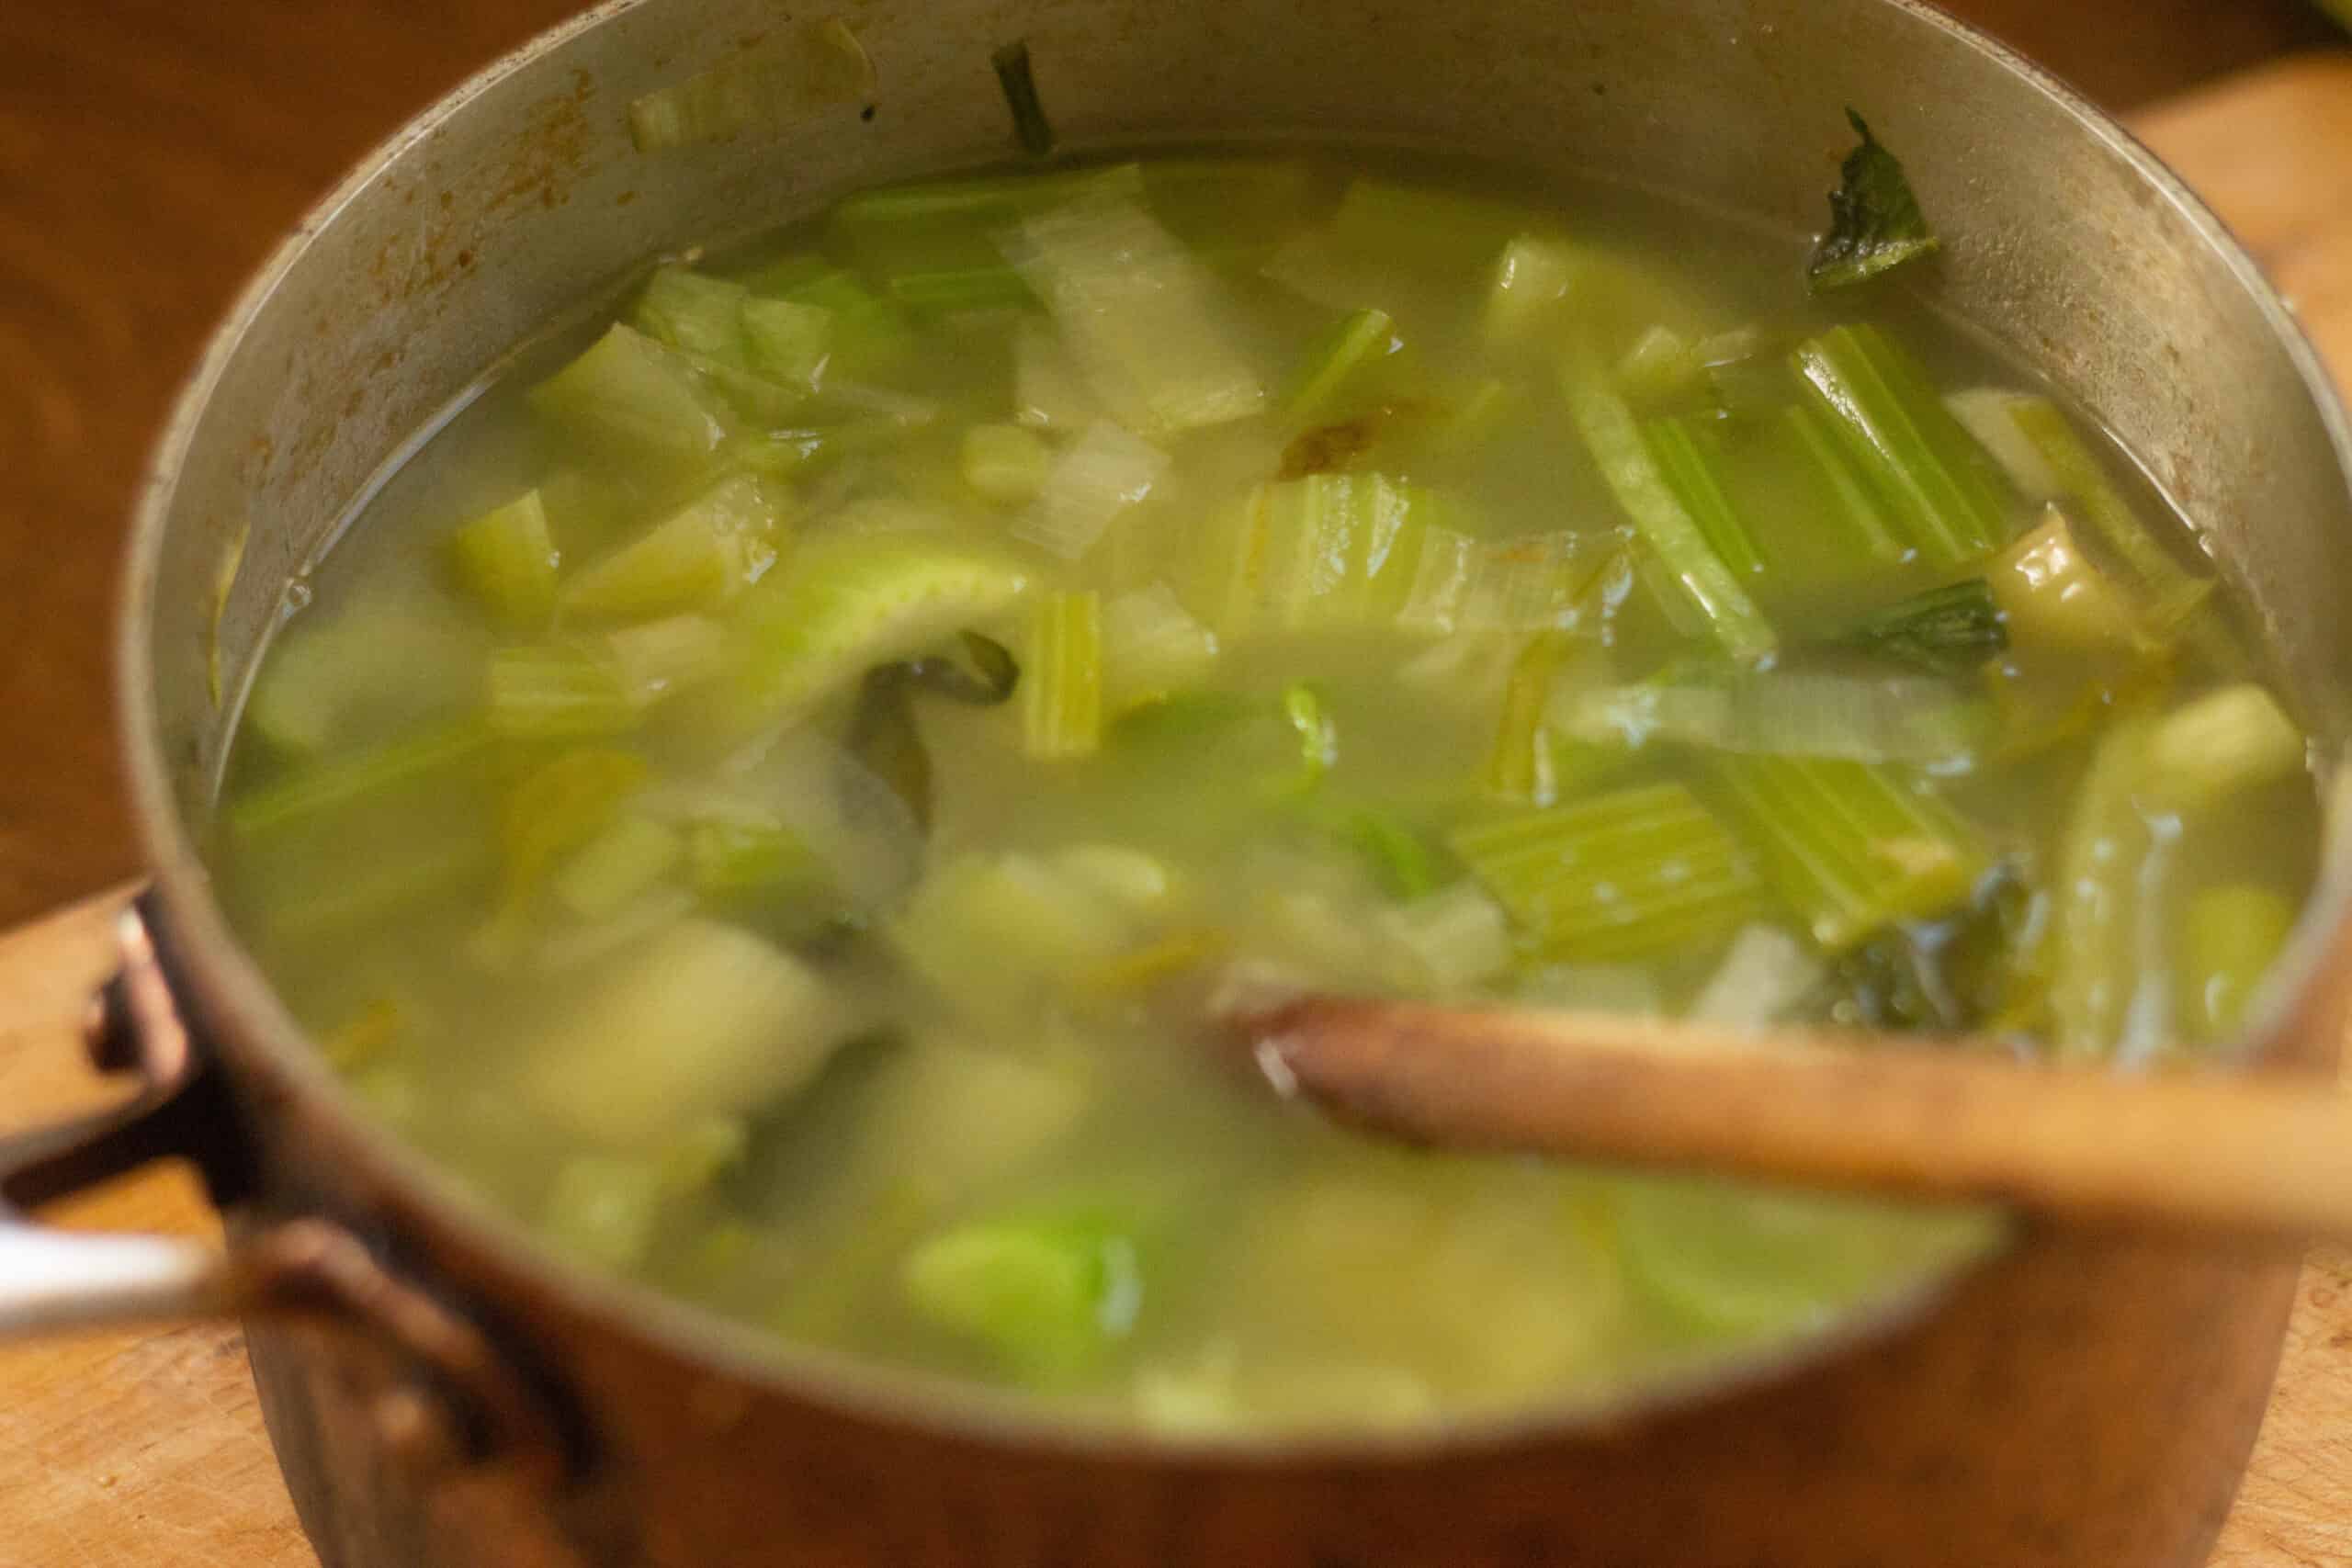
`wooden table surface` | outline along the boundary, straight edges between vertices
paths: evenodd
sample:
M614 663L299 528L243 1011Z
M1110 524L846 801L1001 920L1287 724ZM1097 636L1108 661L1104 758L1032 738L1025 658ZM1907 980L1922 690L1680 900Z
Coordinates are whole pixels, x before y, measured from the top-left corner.
M568 0L364 0L301 6L291 0L75 0L0 4L0 705L12 739L0 776L0 928L132 870L105 720L103 638L120 526L146 441L209 323L281 230L357 152L466 70L572 8ZM311 1568L265 1440L235 1330L202 1325L0 1351L0 1568ZM2135 125L2220 206L2299 305L2322 351L2352 378L2352 55L2290 64L2145 108ZM2213 1568L2335 1568L2352 1562L2352 1259L2325 1254L2307 1272L2278 1394ZM2132 104L2312 35L2316 23L2293 5L2191 0L1979 0L1954 6L2007 30L2112 103ZM86 1104L103 1092L75 1062L70 1025L106 953L103 913L91 907L0 940L0 1133ZM62 1219L119 1228L203 1228L192 1183L165 1172L72 1206Z

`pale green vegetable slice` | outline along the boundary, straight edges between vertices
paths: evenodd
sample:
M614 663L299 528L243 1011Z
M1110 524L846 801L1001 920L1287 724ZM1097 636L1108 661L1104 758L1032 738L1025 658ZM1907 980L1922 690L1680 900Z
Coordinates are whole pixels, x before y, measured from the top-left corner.
M989 624L1012 606L1031 585L1028 572L1006 555L931 537L888 533L812 539L797 550L779 573L747 597L736 625L741 695L756 714L786 714L831 694L875 665L912 654L961 630Z

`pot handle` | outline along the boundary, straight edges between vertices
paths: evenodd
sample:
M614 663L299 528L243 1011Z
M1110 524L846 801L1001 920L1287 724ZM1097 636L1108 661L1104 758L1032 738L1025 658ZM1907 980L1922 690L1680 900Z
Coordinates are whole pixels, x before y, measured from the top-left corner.
M92 1000L83 1036L95 1066L133 1077L137 1086L120 1105L78 1121L0 1138L0 1337L163 1319L243 1316L319 1325L390 1359L377 1413L383 1437L409 1452L518 1466L549 1487L560 1483L578 1446L569 1426L470 1318L391 1271L355 1235L324 1218L298 1217L255 1226L225 1251L183 1237L69 1232L39 1225L28 1216L40 1207L166 1156L193 1161L216 1204L232 1204L247 1194L251 1163L232 1111L181 1016L142 906L134 898L115 918L119 968Z

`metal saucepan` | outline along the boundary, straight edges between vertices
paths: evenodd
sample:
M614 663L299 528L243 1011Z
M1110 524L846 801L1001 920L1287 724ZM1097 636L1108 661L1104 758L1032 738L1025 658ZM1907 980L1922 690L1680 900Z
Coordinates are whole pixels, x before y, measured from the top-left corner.
M2256 606L2278 671L2329 753L2352 739L2352 438L2309 349L2247 258L2194 198L2115 126L2028 65L1913 0L1486 0L1471 6L1390 0L842 0L873 73L865 93L706 145L642 155L627 130L632 98L707 69L782 82L842 37L772 0L616 0L469 81L376 153L288 239L213 341L161 441L139 513L120 629L120 722L152 880L93 1041L142 1086L119 1115L0 1149L0 1194L23 1209L162 1154L195 1156L232 1222L225 1256L167 1241L72 1236L0 1220L0 1324L61 1325L150 1313L243 1312L271 1427L304 1521L332 1568L503 1563L962 1568L1608 1564L1608 1568L2191 1568L2230 1499L2270 1385L2296 1265L2126 1236L2036 1230L1905 1321L1852 1325L1775 1366L1597 1418L1563 1413L1384 1442L1193 1446L1054 1427L1013 1403L763 1346L683 1308L565 1268L360 1118L225 925L198 852L234 692L297 572L386 462L514 344L666 250L758 229L875 180L997 158L1012 149L989 51L1026 37L1054 122L1074 144L1289 133L1454 148L1540 171L1599 171L1813 228L1852 103L1903 152L1948 245L1925 286L2093 408L2210 534L2212 554ZM2252 1044L2269 1065L2332 1062L2345 999L2323 981L2345 917L2352 852L2336 846L2290 962L2299 980Z

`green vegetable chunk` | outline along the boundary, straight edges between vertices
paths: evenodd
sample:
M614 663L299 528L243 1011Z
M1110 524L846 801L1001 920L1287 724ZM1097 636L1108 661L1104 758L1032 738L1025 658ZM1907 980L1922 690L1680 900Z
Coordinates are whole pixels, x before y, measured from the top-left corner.
M1744 660L1758 660L1772 652L1778 641L1773 629L1661 471L1626 403L1610 386L1599 363L1588 348L1570 353L1563 376L1573 419L1611 491L1647 546L1652 558L1725 652Z
M1100 748L1102 725L1101 598L1096 592L1047 594L1036 606L1031 626L1023 693L1024 730L1029 755L1039 760L1064 760L1090 755Z
M1893 512L1911 546L1932 566L1949 570L1970 564L1991 553L2007 537L2013 504L1998 468L1935 394L1923 368L1885 333L1867 324L1838 327L1798 346L1791 360L1804 387L1847 455Z
M1756 845L1774 887L1804 920L1817 946L1840 953L1894 922L1933 917L1961 904L1991 862L1976 830L1935 795L1927 783L1885 767L1834 759L1725 755L1712 758L1709 770L1745 837Z
M509 626L528 629L543 625L555 602L558 556L538 491L534 490L466 525L452 536L449 547L454 567L463 586L496 618Z
M610 441L653 462L673 464L702 457L716 450L729 431L724 405L702 388L688 360L625 324L616 324L579 358L533 390L530 402L540 413L592 442Z
M909 1306L925 1321L981 1346L1023 1377L1043 1382L1062 1381L1087 1370L1133 1329L1144 1298L1144 1282L1133 1241L1107 1224L1080 1220L1039 1223L1002 1222L966 1225L923 1241L907 1258L902 1276Z
M1531 951L1544 958L1584 962L1633 958L1699 946L1764 913L1764 886L1751 859L1719 820L1682 784L1661 784L1634 787L1530 813L1505 817L1454 830L1448 841L1454 853L1509 912Z

